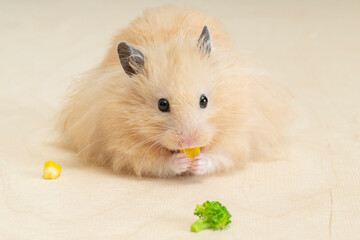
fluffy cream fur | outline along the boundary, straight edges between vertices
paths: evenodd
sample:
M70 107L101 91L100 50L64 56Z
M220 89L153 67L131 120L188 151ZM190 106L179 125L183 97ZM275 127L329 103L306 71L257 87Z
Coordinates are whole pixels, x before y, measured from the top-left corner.
M75 82L60 117L60 127L67 139L84 160L111 167L115 172L125 172L151 176L172 176L176 174L169 165L173 155L179 150L179 136L184 134L196 140L196 145L202 147L202 153L207 156L208 165L204 173L208 174L240 166L243 161L277 157L274 148L279 142L280 130L285 121L281 99L262 79L258 79L244 69L242 61L238 56L221 24L212 17L190 9L163 7L163 8L145 10L143 15L132 22L130 26L117 34L105 59L98 67L88 72ZM127 41L145 54L144 72L131 78L122 69L116 49L120 41ZM212 49L210 57L198 50L197 41L205 24L209 27L212 39ZM168 98L172 110L168 113L160 112L157 105L160 98ZM208 107L204 109L199 108L199 97L204 93L209 99Z

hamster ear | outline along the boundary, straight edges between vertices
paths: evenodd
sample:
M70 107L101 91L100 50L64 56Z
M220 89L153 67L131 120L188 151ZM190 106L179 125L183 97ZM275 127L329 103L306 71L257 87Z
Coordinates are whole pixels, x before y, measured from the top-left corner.
M208 27L205 25L199 38L198 43L198 47L207 54L210 55L211 49L211 36Z
M117 49L120 61L120 62L125 72L131 77L142 71L144 64L144 54L130 44L126 42L120 42Z

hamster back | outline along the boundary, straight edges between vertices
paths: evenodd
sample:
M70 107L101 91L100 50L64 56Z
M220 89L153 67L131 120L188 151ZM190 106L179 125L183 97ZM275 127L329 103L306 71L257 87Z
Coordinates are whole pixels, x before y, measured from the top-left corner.
M235 168L247 161L274 154L274 147L279 141L283 113L279 99L274 97L273 92L251 74L244 70L243 64L223 27L216 19L198 11L182 8L164 7L145 10L142 16L137 18L115 36L107 55L99 66L83 74L79 79L75 80L60 116L59 127L68 141L83 160L108 167L117 172L141 175L163 177L185 174L203 175ZM191 159L180 150L200 147L200 154Z

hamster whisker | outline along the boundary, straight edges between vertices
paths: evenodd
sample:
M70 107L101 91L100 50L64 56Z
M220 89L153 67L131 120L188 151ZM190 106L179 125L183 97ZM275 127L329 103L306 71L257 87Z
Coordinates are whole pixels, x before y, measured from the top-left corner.
M76 157L80 156L78 155L80 154L84 151L88 149L88 148L102 140L103 140L108 137L111 136L115 135L116 134L120 134L120 132L114 132L116 133L112 133L98 139L89 144L81 150L74 156Z
M155 151L160 147L162 147L161 143L157 142L159 141L154 141L154 142L148 149L143 156L143 160L142 158L143 162L145 158L150 150L155 146L157 146L157 148L153 150Z
M230 128L226 129L221 129L217 131L224 131L222 132L229 131L233 131L244 132L248 132L251 130L249 129L241 129Z
M165 129L166 128L162 128L154 126L142 126L140 127L131 127L131 129L144 130L144 129L159 130L164 131Z
M130 153L134 148L136 148L142 146L152 141L157 138L161 137L166 134L165 132L157 135L156 135L144 140L145 141L140 141L140 142L132 146L129 150Z

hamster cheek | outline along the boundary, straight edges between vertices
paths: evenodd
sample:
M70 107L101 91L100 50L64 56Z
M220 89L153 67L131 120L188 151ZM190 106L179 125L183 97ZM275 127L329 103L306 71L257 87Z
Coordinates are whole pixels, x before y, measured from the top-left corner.
M196 156L195 157L195 161L192 162L190 168L191 173L195 174L196 175L203 175L208 172L209 172L209 157L205 154L200 154Z
M187 157L187 155L183 153L175 153L171 156L170 163L170 168L177 174L179 174L188 170L190 166L191 162L191 159Z

